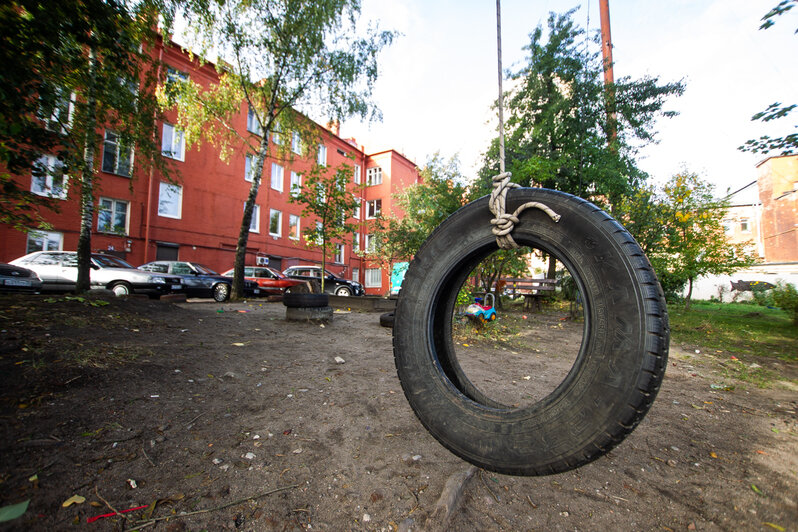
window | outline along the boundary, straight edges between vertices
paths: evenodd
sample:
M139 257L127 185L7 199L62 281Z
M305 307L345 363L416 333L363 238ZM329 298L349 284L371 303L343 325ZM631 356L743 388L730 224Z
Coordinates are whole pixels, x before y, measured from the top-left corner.
M272 142L277 145L282 145L282 132L281 128L279 124L274 124L273 128L272 137Z
M361 182L361 169L360 165L355 165L354 168L353 182L356 184L360 184Z
M63 249L63 233L34 230L28 233L27 240L26 253L31 253L37 251L54 251Z
M365 249L366 253L372 253L375 251L376 243L375 234L367 234L364 239Z
M365 286L368 288L380 288L382 279L381 270L377 268L367 268L365 274Z
M46 129L57 132L66 133L71 123L74 107L75 95L61 88L57 88L50 92L45 86L40 97L38 117L46 123Z
M323 226L322 222L318 221L316 223L316 232L317 236L315 242L317 245L321 245L323 242Z
M366 185L369 186L378 185L382 183L382 168L378 167L367 168L366 181Z
M184 132L181 130L170 124L164 123L163 125L162 140L162 154L167 157L179 160L184 162Z
M360 234L358 233L353 233L353 237L352 241L353 251L358 251L360 248Z
M260 205L253 205L252 217L251 219L249 231L255 233L259 233L260 209ZM247 207L245 202L244 209Z
M300 236L300 217L296 215L289 215L288 234L288 238L294 240L299 240Z
M356 219L360 219L361 206L362 200L359 198L355 198L356 204L354 211L353 216Z
M172 67L167 66L165 88L165 92L167 97L167 101L171 104L174 104L177 100L178 84L188 81L189 75L185 72L180 71Z
M356 282L359 282L359 268L353 268L352 273L352 280Z
M127 226L129 205L127 201L118 200L101 197L99 201L98 219L97 232L104 232L122 234L127 234L128 230Z
M39 158L34 165L32 175L31 192L37 195L61 199L66 199L67 193L68 176L64 175L63 163L55 157L51 155L46 155Z
M376 200L367 201L366 212L366 218L371 219L376 218L381 212L381 198Z
M725 218L722 222L722 226L726 234L730 234L734 231L733 230L732 220L726 219Z
M105 172L130 177L133 157L133 149L123 144L118 134L110 130L105 130L102 169Z
M745 233L750 232L750 230L749 219L745 218L742 218L740 222L740 231Z
M337 244L336 247L334 260L335 262L340 264L344 263L344 256L345 248L344 244Z
M318 148L317 161L320 166L327 166L327 147L321 143Z
M159 190L158 216L180 219L182 211L182 186L161 182Z
M179 245L175 244L165 243L156 243L156 260L161 261L177 261L179 256Z
M290 179L290 194L295 197L298 195L301 189L301 175L291 170Z
M280 192L284 191L283 190L283 178L284 172L283 167L275 163L272 163L271 172L271 188Z
M281 230L282 214L280 210L270 209L270 214L269 235L279 237L281 236Z
M291 148L292 152L297 154L301 154L301 140L300 136L298 132L293 132L292 137L292 141Z
M245 177L244 175L246 181L251 182L254 180L254 161L255 157L248 153L245 157Z
M248 106L247 123L247 131L262 136L262 131L261 126L256 113L254 109L250 106Z

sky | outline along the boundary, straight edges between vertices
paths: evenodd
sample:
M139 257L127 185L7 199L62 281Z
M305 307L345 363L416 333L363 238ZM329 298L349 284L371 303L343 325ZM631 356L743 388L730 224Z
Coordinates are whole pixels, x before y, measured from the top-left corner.
M778 18L775 27L759 31L760 20L779 0L680 0L658 1L610 0L610 11L615 77L659 76L662 82L685 80L685 95L670 100L664 108L679 112L679 116L657 122L658 144L643 149L637 164L660 184L685 167L715 184L718 196L742 187L756 179L756 164L765 157L736 150L744 141L765 134L780 136L794 132L795 116L766 124L750 121L751 116L775 102L798 103L798 24L798 8ZM382 121L369 124L350 120L341 124L341 137L354 137L369 153L394 148L421 166L437 151L446 159L456 155L467 178L475 176L491 138L495 136L496 112L490 108L498 93L496 41L496 2L488 0L363 0L361 21L379 21L381 29L392 29L402 33L380 58L381 71L373 96L383 115ZM515 70L523 64L529 35L537 25L545 26L549 12L561 13L578 6L574 21L591 32L600 28L598 0L505 0L501 3L503 67Z

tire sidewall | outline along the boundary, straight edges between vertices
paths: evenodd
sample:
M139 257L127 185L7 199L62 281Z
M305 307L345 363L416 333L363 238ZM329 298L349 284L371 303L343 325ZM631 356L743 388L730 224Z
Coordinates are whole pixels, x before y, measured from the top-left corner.
M450 325L435 317L452 313L450 308L441 308L444 290L451 293L453 273L466 257L483 254L485 249L497 249L491 228L487 197L462 208L437 229L417 254L406 275L395 316L394 340L397 369L406 395L425 427L450 450L471 462L494 471L517 474L535 474L559 472L596 458L611 448L642 419L660 383L668 346L646 344L650 327L645 317L652 298L665 309L658 292L658 286L649 267L646 279L638 279L638 269L649 266L639 247L623 228L597 207L567 194L540 189L516 189L507 198L507 212L512 212L519 204L531 201L543 202L563 217L557 224L539 209L525 209L512 235L517 241L551 251L559 256L573 274L586 298L582 351L566 379L547 397L526 409L499 408L467 397L468 388L456 385L445 374L443 367L450 363L451 337ZM641 357L641 348L656 351L656 356ZM422 335L432 323L437 323L438 329Z

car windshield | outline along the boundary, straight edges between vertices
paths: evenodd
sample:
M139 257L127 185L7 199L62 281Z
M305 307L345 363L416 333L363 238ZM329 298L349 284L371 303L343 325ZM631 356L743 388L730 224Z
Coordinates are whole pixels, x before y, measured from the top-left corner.
M201 264L197 263L190 263L192 267L198 271L199 273L209 275L219 275L218 273L211 269Z
M105 267L124 268L135 269L132 265L117 257L109 255L92 255L92 258L95 263L101 267Z

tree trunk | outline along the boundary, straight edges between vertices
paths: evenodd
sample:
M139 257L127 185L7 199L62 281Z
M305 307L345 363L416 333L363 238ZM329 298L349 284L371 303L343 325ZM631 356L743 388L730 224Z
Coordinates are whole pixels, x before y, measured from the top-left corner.
M691 276L688 280L688 292L685 299L685 311L690 310L690 306L693 287L693 279Z
M91 241L94 199L93 194L93 178L94 166L96 110L97 104L95 91L96 63L96 55L93 49L89 51L89 73L88 88L86 96L86 112L83 159L80 180L80 207L81 213L80 230L77 251L78 272L75 292L80 293L90 290L91 254Z
M547 276L548 279L556 279L556 259L553 255L549 255L548 267Z
M233 281L231 299L241 299L244 295L244 271L246 256L246 250L254 207L262 180L263 170L263 163L266 157L268 146L268 135L265 131L258 152L252 164L255 166L252 184L244 208L244 212L237 242L235 256ZM267 223L270 223L270 216Z

